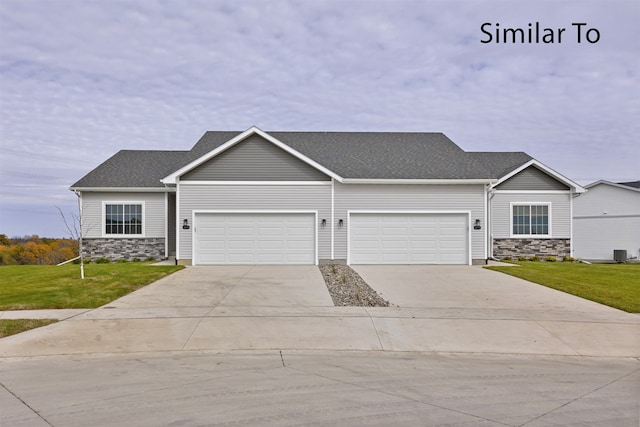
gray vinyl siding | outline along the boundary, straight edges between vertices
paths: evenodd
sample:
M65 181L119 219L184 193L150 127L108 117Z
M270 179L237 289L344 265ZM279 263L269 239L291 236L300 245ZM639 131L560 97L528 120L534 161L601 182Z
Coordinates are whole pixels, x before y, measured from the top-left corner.
M178 218L179 223L186 217L192 223L192 210L238 210L264 211L268 210L293 211L305 210L318 212L318 223L325 219L330 223L331 203L331 185L190 185L182 183L178 185L178 195L180 203ZM330 230L329 225L323 227L317 224L318 242L318 259L326 259L330 257ZM192 259L192 238L193 229L185 230L179 227L179 258L183 260Z
M257 135L253 135L182 176L180 180L187 181L318 181L326 181L331 180L328 176L268 141Z
M502 190L568 190L568 187L534 166L530 166L507 180L498 186L497 189Z
M620 249L627 251L628 256L640 257L640 192L604 184L599 184L589 188L587 192L574 199L573 219L574 223L573 237L574 243L573 248L575 257L593 260L613 260L613 250Z
M346 259L347 253L347 211L361 210L384 211L402 210L413 211L471 211L471 220L480 219L484 228L484 188L480 185L382 185L354 184L346 185L335 183L335 222L344 219L344 226L335 228L335 259ZM485 259L484 229L478 230L471 230L471 259Z
M165 238L165 194L160 192L156 193L114 192L82 192L83 232L83 237L92 238L103 237L103 231L104 223L102 207L104 201L111 202L144 202L144 216L143 221L144 235L139 237L154 238Z
M511 203L528 203L532 204L541 203L551 203L551 235L548 237L559 238L571 238L571 204L572 200L571 196L568 192L564 194L546 194L524 193L496 193L491 200L491 222L492 220L491 232L494 238L511 238Z

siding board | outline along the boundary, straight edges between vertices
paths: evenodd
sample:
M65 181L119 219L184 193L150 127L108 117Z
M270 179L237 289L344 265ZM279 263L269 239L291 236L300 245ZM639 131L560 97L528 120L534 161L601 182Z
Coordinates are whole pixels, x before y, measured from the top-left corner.
M571 193L561 194L503 193L497 192L491 200L491 211L492 227L491 232L494 238L511 238L511 232L510 227L511 219L511 203L551 203L551 237L556 238L571 238Z
M321 172L259 136L253 135L224 152L182 176L181 181L329 181L330 177Z
M279 185L275 186L265 185L190 185L183 182L179 186L180 202L181 204L177 219L180 223L185 217L192 223L192 210L251 210L255 211L266 210L301 210L318 211L318 221L327 220L327 226L318 225L318 259L330 259L330 235L331 189L330 185ZM192 235L193 229L187 230L179 229L179 259L192 259Z
M335 259L346 259L347 251L347 210L399 210L448 211L455 210L471 212L471 222L477 218L484 222L484 187L480 185L383 185L355 184L347 185L335 183L335 223L342 219L346 222L343 227L335 227ZM480 230L471 230L471 259L481 259L485 258L484 228Z
M496 189L503 190L539 190L570 190L567 186L534 166L530 166L499 185Z
M82 192L83 216L83 237L92 238L98 238L103 236L103 231L104 221L102 217L102 207L103 201L132 202L144 202L144 216L143 220L145 233L142 237L151 238L165 238L165 193L143 193L121 192Z

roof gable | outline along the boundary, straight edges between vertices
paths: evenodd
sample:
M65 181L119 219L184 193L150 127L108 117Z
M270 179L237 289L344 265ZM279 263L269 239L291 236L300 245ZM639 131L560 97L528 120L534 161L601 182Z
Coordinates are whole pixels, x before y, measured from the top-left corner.
M633 184L640 183L640 181L631 182L627 183L614 183L609 181L603 180L598 181L594 182L585 186L586 189L590 190L597 186L601 185L608 186L621 189L636 192L640 192L640 188L634 186Z
M212 150L205 154L193 160L188 164L167 176L161 181L165 184L175 184L178 178L241 142L253 135L258 135L267 141L277 146L302 161L315 168L321 172L341 182L342 178L321 165L270 135L262 131L256 127L252 127L229 140L217 146ZM194 148L198 147L198 151L204 151L200 141Z
M557 181L567 186L567 188L576 193L583 193L586 191L583 187L571 180L556 172L535 159L532 159L524 164L503 176L493 185L493 188L501 187L501 185L513 177L519 174L526 169L533 167Z
M501 183L497 188L501 190L538 190L542 191L551 190L557 190L564 191L569 190L569 186L541 170L535 166L531 165Z
M182 175L182 181L314 181L328 181L330 177L256 134L253 134L237 144Z

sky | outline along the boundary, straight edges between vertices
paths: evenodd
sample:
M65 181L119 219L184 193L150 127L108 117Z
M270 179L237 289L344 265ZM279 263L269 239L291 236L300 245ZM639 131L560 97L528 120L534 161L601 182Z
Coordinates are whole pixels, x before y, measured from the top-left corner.
M581 185L601 179L617 182L640 180L640 4L637 0L529 1L381 1L299 1L0 0L0 234L64 237L68 234L56 206L70 219L77 210L76 197L68 187L120 149L189 150L206 130L245 130L254 125L266 131L372 131L443 132L466 151L523 151ZM535 28L538 22L541 42L502 42L504 28ZM541 43L543 34L552 34L554 43Z

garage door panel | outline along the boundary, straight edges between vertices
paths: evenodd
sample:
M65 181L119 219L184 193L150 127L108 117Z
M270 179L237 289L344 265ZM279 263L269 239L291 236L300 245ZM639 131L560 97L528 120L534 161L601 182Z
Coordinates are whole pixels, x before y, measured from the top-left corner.
M361 214L353 213L350 217L349 262L356 264L468 264L468 218L466 214L395 214L391 213Z
M196 215L195 253L194 260L196 264L315 264L315 215L295 213L202 213Z

